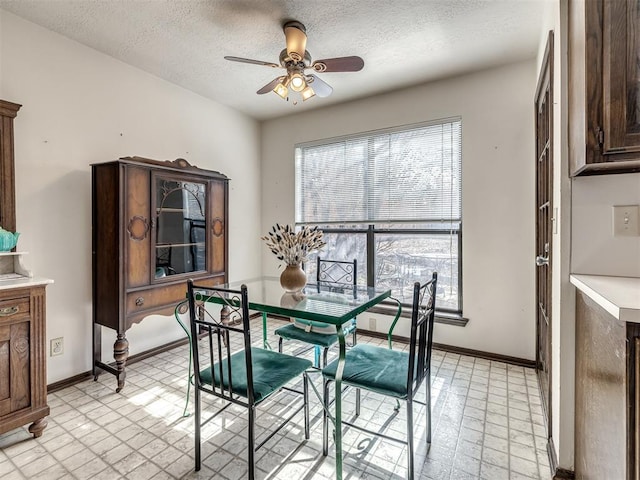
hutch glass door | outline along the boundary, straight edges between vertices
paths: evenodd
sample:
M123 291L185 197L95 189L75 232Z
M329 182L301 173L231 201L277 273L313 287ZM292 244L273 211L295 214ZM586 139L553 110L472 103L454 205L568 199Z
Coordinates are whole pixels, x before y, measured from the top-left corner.
M155 253L155 279L160 279L176 275L202 271L206 271L206 183L166 177L157 175L154 180L154 193L156 218Z

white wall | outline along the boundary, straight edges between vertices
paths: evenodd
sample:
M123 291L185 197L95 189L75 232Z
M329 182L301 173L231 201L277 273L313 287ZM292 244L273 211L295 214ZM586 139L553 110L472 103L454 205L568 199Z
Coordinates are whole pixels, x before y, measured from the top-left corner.
M465 328L437 324L435 332L435 342L528 359L535 359L534 261L534 184L533 99L536 76L535 61L527 61L335 106L264 122L262 128L262 154L263 168L262 191L262 232L275 223L294 223L294 147L296 143L383 128L455 116L462 116L463 142L463 278L464 315L471 320ZM272 255L263 247L263 274L277 274L277 265ZM367 321L362 328L370 328Z
M22 233L17 249L29 252L27 263L37 276L53 278L55 283L47 288L47 338L64 337L65 355L48 358L48 383L54 382L91 369L91 222L90 165L132 155L169 160L181 157L200 167L220 171L231 178L229 203L230 279L258 276L261 270L259 125L248 117L0 10L0 98L24 105L15 121L17 228ZM129 330L130 353L134 354L184 336L172 317L152 316ZM103 329L109 355L116 336L112 330Z
M613 236L613 205L640 205L640 172L631 174L603 175L573 179L573 216L572 273L640 277L640 237L629 237Z

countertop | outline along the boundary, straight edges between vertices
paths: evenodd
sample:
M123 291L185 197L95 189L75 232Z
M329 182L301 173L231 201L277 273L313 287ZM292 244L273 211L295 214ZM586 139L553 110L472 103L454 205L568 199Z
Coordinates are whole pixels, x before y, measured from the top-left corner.
M26 287L30 287L48 284L53 283L53 280L47 278L37 277L31 277L23 276L20 278L0 279L0 290L12 289Z
M619 277L594 275L572 274L570 277L570 282L609 313L617 319L623 322L629 322L640 323L640 278L632 277Z

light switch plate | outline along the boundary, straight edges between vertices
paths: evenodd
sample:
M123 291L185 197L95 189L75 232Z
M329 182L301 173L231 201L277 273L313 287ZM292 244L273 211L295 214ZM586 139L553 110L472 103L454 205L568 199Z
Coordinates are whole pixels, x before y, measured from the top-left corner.
M639 226L640 220L640 207L637 205L625 205L621 206L613 206L613 232L614 236L640 236L640 230Z

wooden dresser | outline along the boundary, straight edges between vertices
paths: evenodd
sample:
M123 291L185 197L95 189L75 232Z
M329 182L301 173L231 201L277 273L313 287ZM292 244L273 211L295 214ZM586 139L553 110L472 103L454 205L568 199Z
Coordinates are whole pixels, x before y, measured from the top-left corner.
M33 278L21 265L21 253L3 251L0 255L0 434L32 422L28 430L36 437L41 436L43 430L47 425L45 418L50 412L47 403L46 352L46 312L45 289L51 280L40 278Z
M135 157L128 157L111 162L92 165L93 277L94 375L96 379L102 370L116 375L118 392L124 387L129 344L125 332L134 324L153 314L172 315L175 305L185 298L187 278L197 279L199 284L215 285L227 281L228 245L228 178L220 173L191 166L186 160L160 161ZM102 326L113 329L116 335L113 351L114 363L108 364L102 360L101 343Z

